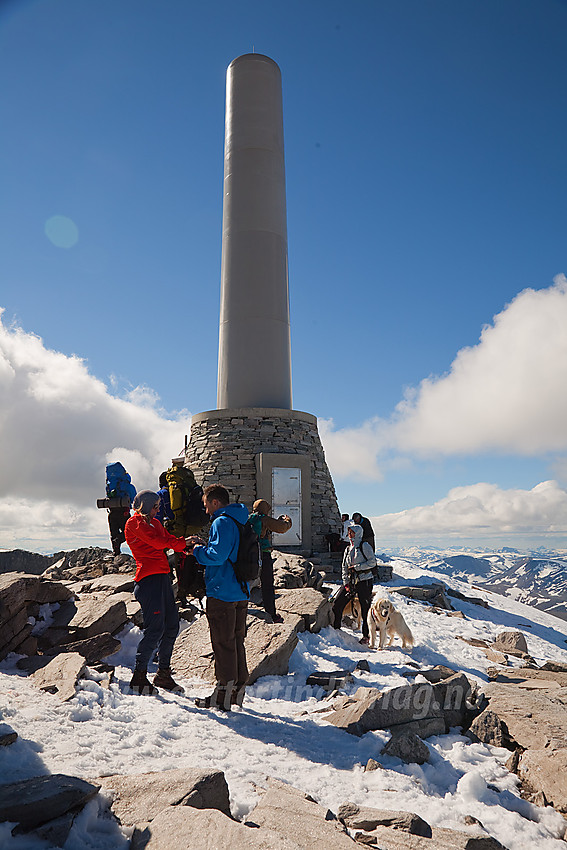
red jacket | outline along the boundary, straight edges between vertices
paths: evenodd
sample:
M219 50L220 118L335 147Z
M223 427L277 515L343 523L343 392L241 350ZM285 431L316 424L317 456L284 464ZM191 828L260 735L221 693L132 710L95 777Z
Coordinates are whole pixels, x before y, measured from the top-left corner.
M135 577L136 583L148 575L170 573L170 566L164 551L170 548L177 552L183 551L186 547L186 540L182 537L176 537L170 534L157 519L149 521L139 514L134 514L125 524L125 537L135 559L137 567Z

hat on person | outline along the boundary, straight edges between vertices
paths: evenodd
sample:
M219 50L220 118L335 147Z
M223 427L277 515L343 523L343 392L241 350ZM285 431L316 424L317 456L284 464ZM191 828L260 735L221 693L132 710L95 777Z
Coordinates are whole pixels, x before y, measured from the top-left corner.
M133 503L133 510L145 516L149 515L151 509L161 500L158 494L149 490L143 490L136 494Z
M261 514L268 515L271 510L271 505L265 500L261 499L257 500L253 503L253 511Z

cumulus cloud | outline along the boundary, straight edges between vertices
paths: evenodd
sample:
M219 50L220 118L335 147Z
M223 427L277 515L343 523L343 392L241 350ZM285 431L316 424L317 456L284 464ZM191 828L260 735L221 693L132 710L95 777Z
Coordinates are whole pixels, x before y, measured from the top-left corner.
M16 327L5 327L0 315L0 439L3 449L0 458L0 547L9 548L16 534L27 528L30 539L57 539L56 528L63 534L86 536L104 528L105 512L96 510L96 498L104 495L104 466L110 460L122 460L138 489L155 488L158 475L183 446L183 437L189 430L190 419L187 410L170 415L159 408L159 400L151 390L138 388L125 398L113 396L102 381L90 374L84 360L47 349L40 337Z
M531 490L511 489L505 491L494 484L482 483L454 488L442 499L431 505L418 507L372 518L372 523L378 536L405 536L415 539L437 535L448 537L486 537L516 534L544 535L565 534L567 530L567 492L554 480L541 482Z
M357 427L336 430L331 420L320 423L323 442L331 469L339 478L353 470L362 477L377 480L390 458L461 455L495 452L528 456L567 450L567 332L567 278L560 274L549 288L541 290L525 289L482 330L478 344L459 351L447 375L425 378L419 386L408 391L389 420L375 418Z

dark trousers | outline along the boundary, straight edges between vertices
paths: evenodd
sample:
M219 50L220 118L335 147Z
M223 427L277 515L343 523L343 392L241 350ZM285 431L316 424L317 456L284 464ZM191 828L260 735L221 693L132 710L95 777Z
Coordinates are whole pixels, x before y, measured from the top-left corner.
M108 519L112 549L115 555L120 554L120 547L125 541L125 525L130 515L130 511L123 508L110 508L108 511Z
M247 600L235 602L227 602L207 596L206 610L215 662L215 673L217 682L222 685L243 686L248 678L248 672L244 642L246 632Z
M357 596L361 606L362 628L362 633L364 637L369 637L369 629L367 621L367 617L371 604L372 599L373 579L369 579L356 582L348 593L343 585L336 598L333 606L334 618L334 628L339 629L341 626L342 614L347 602Z
M273 561L270 549L262 552L262 563L260 576L261 582L262 601L264 609L270 616L274 617L276 613L274 581Z
M138 645L135 666L137 670L146 670L155 648L158 647L158 668L163 669L169 669L174 643L179 631L179 618L169 574L153 574L142 579L135 584L134 594L142 609L144 623L143 628L143 635Z

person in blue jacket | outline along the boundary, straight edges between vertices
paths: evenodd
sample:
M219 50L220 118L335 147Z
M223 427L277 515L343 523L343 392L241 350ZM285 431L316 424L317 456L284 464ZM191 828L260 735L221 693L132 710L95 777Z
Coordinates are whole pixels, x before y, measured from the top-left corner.
M249 592L245 592L235 574L233 565L237 558L240 536L238 524L245 524L248 519L248 510L243 503L229 503L229 493L221 484L213 484L205 488L203 498L205 509L212 521L207 545L198 537L189 537L189 546L198 563L205 566L206 610L215 662L216 687L211 695L194 701L198 707L207 708L216 707L229 712L232 704L242 705L248 673L244 643Z

